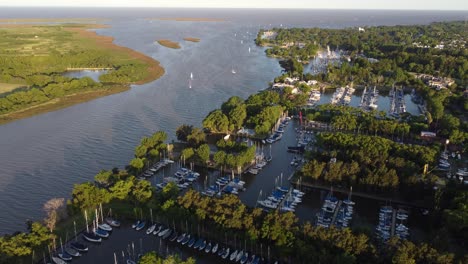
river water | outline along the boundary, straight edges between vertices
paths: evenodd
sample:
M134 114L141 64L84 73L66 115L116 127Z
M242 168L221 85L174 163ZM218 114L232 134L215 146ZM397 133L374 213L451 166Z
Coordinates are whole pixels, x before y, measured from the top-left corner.
M315 26L336 28L350 26L426 23L433 21L463 19L467 12L431 12L312 10L267 10L169 9L41 8L1 8L0 13L1 18L47 18L104 17L111 28L95 30L100 34L114 37L116 43L144 53L160 61L167 72L161 79L148 84L133 87L128 91L98 99L64 109L39 115L0 126L0 235L23 229L26 219L40 220L43 216L42 205L51 197L69 197L73 184L91 180L99 170L125 166L132 157L134 149L141 137L163 129L173 139L175 128L184 123L199 126L204 116L232 95L245 97L263 88L282 71L277 60L265 57L263 48L254 46L254 39L258 28L278 26ZM184 22L152 20L144 19L152 17L213 17L227 20L222 22ZM169 49L155 44L155 40L166 38L180 42L182 48L178 50ZM202 38L200 43L184 42L183 37L193 37ZM191 71L195 77L189 90L189 78ZM275 172L270 176L275 177L280 172ZM231 73L232 68L236 69L236 74Z

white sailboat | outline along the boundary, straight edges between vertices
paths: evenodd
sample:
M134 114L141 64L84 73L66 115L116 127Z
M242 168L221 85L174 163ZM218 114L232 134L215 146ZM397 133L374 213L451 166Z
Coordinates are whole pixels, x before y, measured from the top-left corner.
M249 46L248 51L250 54L251 52L251 48Z
M233 73L231 74L236 74L236 72L233 67L231 71Z
M190 75L190 79L193 80L193 73L191 71Z

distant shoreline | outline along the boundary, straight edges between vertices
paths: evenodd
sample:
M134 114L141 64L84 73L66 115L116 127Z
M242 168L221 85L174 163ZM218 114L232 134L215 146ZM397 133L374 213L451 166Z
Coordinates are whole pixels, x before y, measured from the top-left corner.
M167 21L192 22L223 22L227 21L223 19L211 18L199 18L181 17L178 17L174 18L146 18L146 20L156 20Z

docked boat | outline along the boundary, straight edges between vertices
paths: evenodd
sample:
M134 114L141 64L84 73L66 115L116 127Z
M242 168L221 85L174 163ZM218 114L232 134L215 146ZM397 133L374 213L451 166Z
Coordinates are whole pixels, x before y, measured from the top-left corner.
M177 238L177 242L180 243L185 239L186 235L184 232L182 235L181 235Z
M99 224L98 227L100 229L105 231L110 232L112 231L112 227L108 224L104 223L103 224Z
M206 240L202 240L204 241L200 244L199 249L201 251L203 251L207 245Z
M169 241L173 242L176 241L179 235L178 232L174 231L170 237L169 236Z
M162 226L164 225L160 225L156 228L155 229L152 234L156 236L157 235L162 231L164 227Z
M58 257L55 257L55 256L51 258L54 263L57 264L65 264L68 263Z
M109 236L109 232L106 231L101 229L97 229L95 232L96 235L103 238L108 238Z
M194 245L196 241L196 238L194 237L192 238L188 241L188 244L187 244L189 248L192 248Z
M172 229L170 229L162 236L161 236L164 240L171 236L172 232Z
M66 251L62 251L58 253L59 258L65 261L70 261L72 260L72 256L65 252Z
M189 235L185 236L185 237L181 242L182 245L184 245L188 243L190 240L191 242L191 235Z
M165 228L160 232L159 232L158 236L161 237L162 237L167 234L170 230L170 228Z
M110 218L106 218L105 220L107 224L111 226L112 227L120 227L121 223L118 221L114 219Z
M228 259L227 258L230 254L230 248L227 248L224 253L221 257L224 259Z
M141 230L145 227L146 223L146 221L141 221L135 228L137 231Z
M69 244L71 245L70 246L74 249L80 252L86 252L88 251L88 247L85 245L81 243L77 242L73 242Z
M241 258L242 258L244 254L243 250L241 250L237 255L235 259L236 262L239 262Z
M208 244L205 249L205 253L210 253L212 249L212 245L211 242L209 243Z
M235 251L231 253L230 257L230 261L235 261L233 260L237 257L238 251L239 250L235 250Z
M138 220L136 222L132 224L132 228L136 229L135 228L142 222L139 220Z
M248 260L249 254L247 251L242 257L240 260L240 262L241 264L245 264Z
M217 242L213 247L212 249L212 253L215 254L216 254L218 250L218 246L219 246Z
M102 242L102 238L91 232L84 232L83 235L84 239L90 242L98 243Z
M81 256L80 252L77 250L71 247L65 247L65 249L64 249L66 253L67 253L71 256L73 257L77 257Z
M148 235L152 233L155 229L157 225L158 224L154 224L152 225L147 229L146 234Z

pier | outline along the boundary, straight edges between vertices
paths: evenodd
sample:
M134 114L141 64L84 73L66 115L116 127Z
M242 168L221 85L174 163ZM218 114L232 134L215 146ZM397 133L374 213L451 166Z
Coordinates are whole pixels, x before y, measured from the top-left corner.
M343 200L339 200L337 206L335 208L330 226L331 226L335 225L337 217L343 202L341 201Z
M396 214L397 212L394 208L392 212L392 217L391 232L391 236L394 236L395 234L395 230L396 218Z

